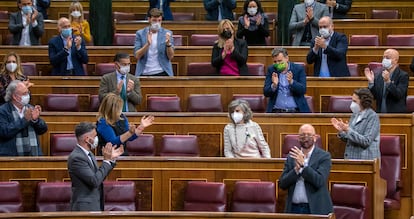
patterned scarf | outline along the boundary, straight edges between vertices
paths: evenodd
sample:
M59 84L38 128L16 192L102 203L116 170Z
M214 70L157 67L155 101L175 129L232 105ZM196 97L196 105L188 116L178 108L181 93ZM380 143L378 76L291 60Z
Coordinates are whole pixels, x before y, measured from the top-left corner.
M16 147L18 156L39 156L38 151L38 146L37 137L35 131L31 125L30 125L20 131L16 136ZM13 113L14 120L17 121L21 119L16 109L14 108L12 113Z

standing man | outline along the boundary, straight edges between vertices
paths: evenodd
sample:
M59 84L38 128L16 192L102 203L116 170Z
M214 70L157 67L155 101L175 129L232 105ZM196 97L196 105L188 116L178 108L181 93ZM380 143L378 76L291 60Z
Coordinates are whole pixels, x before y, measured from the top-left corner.
M203 0L204 7L207 13L206 16L206 20L211 21L220 21L224 19L233 20L234 20L233 10L236 9L237 4L235 0Z
M10 14L8 29L13 34L12 45L28 46L35 45L40 45L40 39L44 32L44 20L43 15L36 10L33 6L33 0L17 0L17 5L20 11Z
M38 135L44 134L48 129L48 128L44 120L40 118L41 107L39 105L33 106L29 105L30 99L29 91L26 85L21 80L14 80L7 86L5 98L6 102L0 106L0 156L42 156L43 154L39 142Z
M333 212L333 206L327 186L327 181L330 173L331 165L331 154L315 146L316 138L315 130L313 126L309 124L303 124L299 130L299 139L300 147L293 147L288 156L285 163L284 169L280 178L279 177L280 182L279 186L284 190L288 189L288 194L286 202L285 213L307 214L317 214L326 215Z
M48 19L47 9L50 7L50 0L33 0L34 5L38 11L42 14L44 19Z
M172 36L173 35L172 31L165 29L161 27L162 19L162 12L156 8L150 9L150 16L148 19L150 26L144 28L137 31L134 48L134 55L137 60L137 64L135 74L137 76L174 76L171 60L174 56L174 40Z
M152 8L158 8L163 14L163 19L166 20L173 20L173 15L171 11L170 4L170 2L175 2L175 0L149 0L149 9L147 15L148 18L150 15L149 13Z
M130 74L129 75L131 62L129 54L125 53L117 53L114 58L115 66L116 71L111 73L105 74L102 78L100 83L99 92L99 98L101 102L108 93L114 93L120 96L123 100L123 112L136 112L136 105L140 104L142 99L140 86L140 82L138 78Z
M346 61L346 55L348 47L348 41L346 36L342 33L334 32L334 27L332 19L328 16L324 16L319 21L319 32L320 36L318 36L312 41L310 49L307 55L307 64L314 64L314 76L325 77L349 77L350 73Z
M326 4L329 8L330 17L331 17L334 19L344 19L348 18L346 16L348 12L351 8L352 4L352 0L321 0L318 2Z
M380 113L406 113L406 102L409 79L408 73L399 68L399 52L394 49L386 49L384 53L382 62L383 70L381 74L374 75L374 72L368 68L365 68L364 73L369 82L368 87L373 95L376 101L376 111Z
M93 41L95 46L107 46L112 45L113 41L113 27L112 4L112 0L89 0L89 21L92 37L93 35Z
M91 151L95 149L98 144L98 138L95 125L89 122L82 122L75 127L75 133L78 143L69 156L67 162L69 174L71 179L72 185L71 210L74 211L104 211L104 197L103 182L108 175L116 165L116 160L124 151L123 146L117 148L113 147L111 143L107 143L103 149L102 148L103 161L100 167Z
M311 112L304 96L306 92L306 74L303 66L290 62L289 59L287 50L283 48L274 48L272 54L274 64L268 67L267 73L263 90L264 96L269 97L268 105L266 111L269 113L284 113L282 112L290 113L303 112L301 113Z
M81 36L76 36L72 34L72 30L70 22L67 18L63 17L58 20L57 28L60 34L50 39L48 49L50 63L51 63L53 67L52 71L52 75L86 75L83 68L83 64L88 64L88 56L84 41L83 41Z
M318 25L319 19L324 16L328 16L329 12L327 6L318 2L315 2L315 0L305 0L304 3L298 4L294 6L292 13L289 24L289 30L294 36L292 44L294 46L308 46L311 44L311 40L315 38L318 34Z

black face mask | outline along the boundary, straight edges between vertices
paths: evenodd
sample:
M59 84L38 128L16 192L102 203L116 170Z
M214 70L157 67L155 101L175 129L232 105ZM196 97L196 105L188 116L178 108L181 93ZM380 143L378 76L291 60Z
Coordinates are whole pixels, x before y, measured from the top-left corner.
M314 145L314 141L313 137L309 136L309 137L300 138L299 141L301 147L305 149L308 149Z
M232 35L231 31L225 30L220 34L222 38L226 39L226 40L231 38L232 36Z

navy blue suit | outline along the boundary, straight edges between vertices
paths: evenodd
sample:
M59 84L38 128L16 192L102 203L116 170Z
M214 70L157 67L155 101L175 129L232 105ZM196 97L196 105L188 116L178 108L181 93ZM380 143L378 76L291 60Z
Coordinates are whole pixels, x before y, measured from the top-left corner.
M153 8L157 8L161 10L162 10L163 14L163 20L173 20L173 15L171 11L170 4L170 2L175 2L175 0L163 0L163 4L161 9L160 6L160 1L158 0L149 0L149 9L150 10ZM148 12L147 16L149 17L149 11Z
M51 38L48 44L49 60L53 67L52 71L52 75L65 75L66 70L67 66L67 56L70 54L64 50L64 43L62 38L60 34L52 38ZM80 51L77 49L74 41L72 44L71 51L72 57L73 71L73 75L86 75L83 68L82 64L88 64L88 56L84 41L82 39ZM75 35L71 37L75 40Z
M303 66L289 62L289 69L293 74L293 83L289 87L291 93L300 112L306 113L310 112L310 110L304 95L306 92L306 75ZM274 92L271 87L272 83L272 73L275 72L279 75L280 73L276 71L273 65L269 65L267 72L265 82L263 90L264 96L269 97L268 104L266 112L272 112L273 106L275 105L278 94L279 83Z
M215 21L219 20L218 19L219 13L219 6L222 14L222 19L225 19L234 20L233 10L236 9L237 4L236 0L222 0L221 3L219 1L215 0L203 0L204 7L207 12L206 16L206 20Z
M314 64L314 76L319 76L320 72L322 58L322 54L327 54L327 59L328 67L331 77L346 77L350 76L349 70L346 61L346 55L348 47L348 43L347 38L343 33L334 32L331 37L329 44L323 52L321 47L316 54L313 51L313 49L315 42L313 38L310 49L307 55L307 64Z

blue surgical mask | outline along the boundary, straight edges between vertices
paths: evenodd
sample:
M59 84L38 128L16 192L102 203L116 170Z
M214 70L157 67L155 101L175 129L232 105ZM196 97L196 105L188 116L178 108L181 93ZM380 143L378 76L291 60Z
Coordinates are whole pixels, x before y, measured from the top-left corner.
M67 38L72 35L72 29L70 28L64 28L66 29L62 29L61 34L64 38Z
M25 5L27 6L23 6L22 9L23 13L26 14L31 14L33 11L32 6Z

